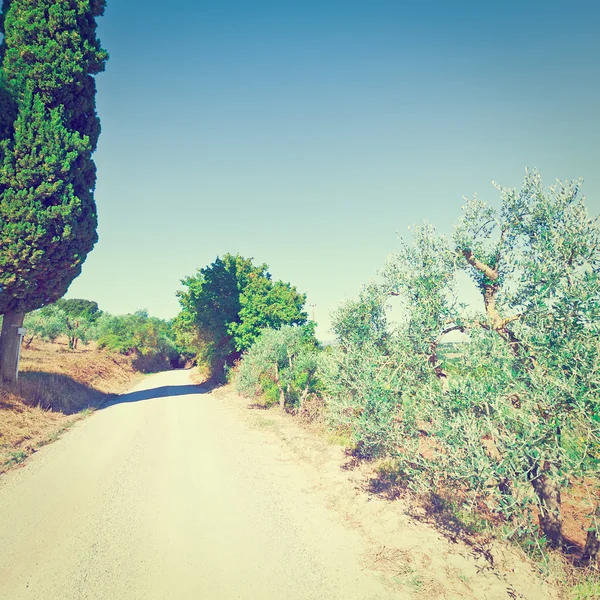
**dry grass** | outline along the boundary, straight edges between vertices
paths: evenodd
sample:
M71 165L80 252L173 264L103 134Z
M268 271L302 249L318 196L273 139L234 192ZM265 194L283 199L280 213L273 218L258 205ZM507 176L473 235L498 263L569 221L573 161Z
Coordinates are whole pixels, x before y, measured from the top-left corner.
M23 351L21 362L21 372L18 384L14 386L0 385L0 473L22 462L40 447L54 440L66 429L91 410L101 405L114 394L123 392L139 374L134 367L133 358L99 351L92 346L75 351L69 351L66 344L39 343Z
M49 344L45 343L37 343L29 349L23 351L21 362L21 380L26 381L32 373L41 373L67 376L76 382L103 393L117 393L122 391L130 384L132 377L137 376L138 370L133 367L134 358L117 354L99 351L91 344L87 347L73 351L69 351L66 343Z

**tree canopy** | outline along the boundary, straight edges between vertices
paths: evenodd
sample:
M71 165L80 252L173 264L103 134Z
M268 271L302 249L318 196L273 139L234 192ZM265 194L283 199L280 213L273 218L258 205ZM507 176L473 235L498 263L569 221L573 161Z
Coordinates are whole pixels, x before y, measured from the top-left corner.
M404 242L382 271L383 283L365 288L359 300L348 303L334 316L334 328L340 343L323 359L321 373L334 421L351 432L361 453L368 455L393 454L406 482L418 489L436 490L441 486L504 517L514 532L533 531L531 505L539 514L539 529L549 544L558 548L562 542L561 491L576 477L593 487L600 467L600 329L600 225L587 214L579 182L561 182L543 188L538 172L527 172L521 189L501 189L501 206L497 209L476 199L467 202L452 241L427 224L413 229L413 242ZM469 273L481 293L483 313L478 314L459 302L454 290L457 272ZM393 328L380 308L390 296L401 296L404 308L400 323ZM452 360L439 349L445 335L453 331L463 332L465 341L457 346ZM585 554L597 553L596 524L592 524Z
M1 25L4 36L0 53L2 57L2 94L11 98L18 111L11 135L6 135L7 123L3 125L5 136L2 146L3 161L0 167L0 192L2 199L0 214L0 312L32 310L63 296L96 241L96 210L93 198L95 170L91 157L97 143L100 127L95 110L95 86L93 75L103 70L107 56L96 37L96 17L103 13L104 1L84 0L75 4L66 0L4 0ZM3 109L3 121L8 120Z
M178 296L182 309L175 322L175 329L182 344L194 346L199 361L212 376L220 376L224 365L230 364L241 355L242 351L248 349L266 327L277 328L286 324L305 324L307 316L303 309L306 297L289 284L279 281L273 282L265 264L255 266L251 260L238 255L227 254L210 265L198 271L196 275L183 279L182 283L186 289L178 291Z
M0 70L0 210L0 314L6 315L0 340L0 368L3 379L14 379L16 371L15 330L22 324L24 313L51 303L64 295L97 240L97 216L93 193L96 179L95 166L91 158L101 129L95 108L95 84L93 76L103 70L107 55L96 36L96 18L104 12L105 0L3 0L0 30L3 36L0 52L2 62Z

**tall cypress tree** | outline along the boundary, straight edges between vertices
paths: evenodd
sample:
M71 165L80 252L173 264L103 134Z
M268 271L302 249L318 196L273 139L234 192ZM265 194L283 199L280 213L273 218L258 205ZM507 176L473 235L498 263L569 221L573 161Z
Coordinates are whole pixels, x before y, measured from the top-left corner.
M0 113L6 139L0 145L0 312L5 315L0 343L0 374L5 380L14 378L14 329L22 324L24 313L52 302L64 295L73 279L80 273L82 264L97 240L97 217L93 193L96 177L92 154L96 147L100 126L95 107L95 82L93 76L103 70L107 55L96 36L96 18L104 12L105 0L4 0L0 27L4 37L0 53L2 60L1 87L19 110L12 128L5 123L10 121L10 105L4 101Z

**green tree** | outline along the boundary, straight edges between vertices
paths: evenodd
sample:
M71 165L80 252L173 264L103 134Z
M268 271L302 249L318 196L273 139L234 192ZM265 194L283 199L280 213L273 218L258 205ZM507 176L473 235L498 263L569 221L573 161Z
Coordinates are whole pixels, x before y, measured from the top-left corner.
M15 338L14 328L22 326L24 313L55 300L65 293L82 260L78 236L81 223L86 230L86 216L70 179L70 172L79 153L86 150L88 142L77 133L68 131L64 126L62 108L48 109L37 95L29 93L24 101L15 124L14 140L2 142L4 160L0 168L0 189L2 200L0 206L0 312L4 313L2 335L0 339L0 356L3 378L14 376Z
M295 410L301 407L308 394L316 390L317 378L318 343L314 337L313 328L309 325L301 326L283 325L278 329L265 328L260 334L252 346L244 355L235 379L237 391L251 397L266 395L267 402L278 401L281 409L289 408Z
M159 368L163 369L179 362L178 352L170 323L158 318L149 316L147 310L140 310L132 314L118 315L102 314L98 319L96 327L98 347L127 355L132 355L156 360L144 363L146 365L150 364L153 369ZM147 367L142 366L142 371Z
M298 293L295 287L281 281L273 282L268 275L258 276L251 275L249 282L240 295L240 309L238 314L239 320L232 323L229 329L234 339L236 351L244 351L249 349L264 329L268 328L277 329L284 325L302 325L306 323L308 315L304 310L307 295Z
M72 280L80 273L83 261L96 242L96 210L93 196L95 169L91 156L95 148L100 130L95 108L95 85L93 76L102 70L107 56L96 38L96 17L102 14L105 2L98 0L82 0L74 3L69 0L4 0L0 24L4 37L0 51L2 59L2 88L4 95L9 94L19 111L11 134L2 142L0 176L0 313L4 314L2 335L0 339L0 360L3 378L14 379L16 356L15 329L22 324L24 313L49 303L63 296ZM2 109L3 135L10 134L6 111Z
M76 349L79 341L86 343L94 337L97 323L102 314L96 302L83 299L60 299L55 304L56 308L63 311L65 315L65 335L67 335L70 349Z
M572 477L597 472L600 432L598 394L600 383L600 367L597 362L600 308L600 228L597 220L589 217L579 192L580 182L561 182L544 189L538 172L528 172L520 190L500 189L502 198L501 210L495 210L476 199L468 203L455 235L457 249L483 297L487 319L482 324L508 344L513 356L504 398L512 397L518 413L501 425L505 433L500 439L515 439L500 452L515 455L515 480L524 477L530 482L538 499L540 527L552 546L562 544L561 487ZM522 429L514 430L511 425L522 422Z
M299 293L290 284L272 281L266 264L255 266L251 260L237 255L226 254L207 267L198 271L196 275L181 280L186 289L177 292L182 309L175 321L174 328L181 346L195 346L199 366L211 377L223 377L225 365L230 365L241 356L242 351L250 347L264 328L269 327L277 328L285 324L302 324L306 322L306 314L303 310L305 296Z
M426 372L426 361L417 355L404 336L400 336L388 323L386 302L389 296L377 285L369 285L362 290L358 299L345 302L332 316L332 329L338 341L330 351L320 356L319 376L322 381L333 427L350 436L354 443L356 454L365 457L374 457L395 452L401 445L415 461L418 456L418 428L416 424L416 409L415 394Z
M368 289L359 300L343 307L333 319L339 343L323 360L322 375L334 422L349 429L363 454L389 453L394 456L405 481L418 488L450 490L455 498L465 497L470 506L482 505L504 517L509 536L539 530L551 546L562 546L561 492L575 479L590 484L600 471L600 228L598 220L588 216L578 183L560 182L545 189L537 172L528 172L520 190L501 189L501 206L497 209L476 199L466 203L451 244L427 225L416 229L412 244L403 244L384 269L382 286ZM455 273L459 270L469 274L482 294L482 314L457 303L454 295ZM598 551L598 508L591 520L584 558L595 561ZM401 297L402 309L397 327L386 322L383 306L390 295ZM454 347L454 359L438 351L444 335L457 329L465 334L464 342ZM598 498L598 487L590 486L590 496ZM531 517L539 514L537 528Z
M198 271L196 275L183 279L182 284L188 289L177 292L182 309L182 313L177 320L176 329L181 340L192 341L196 347L198 364L211 376L222 376L224 364L230 364L241 355L236 349L232 333L233 324L239 322L239 314L241 307L240 296L245 288L249 285L251 277L265 277L267 265L254 266L251 260L237 255L226 254L221 258L217 257L214 263Z
M28 348L36 337L48 341L53 342L62 335L66 335L66 328L67 316L65 312L53 305L48 306L31 312L27 314L24 321L24 325L27 331L27 335L25 343Z
M97 325L102 314L96 302L80 299L60 299L55 303L29 313L25 316L24 325L27 331L27 346L29 346L35 337L51 341L60 336L67 336L70 349L76 349L79 341L86 343L95 338L97 333Z

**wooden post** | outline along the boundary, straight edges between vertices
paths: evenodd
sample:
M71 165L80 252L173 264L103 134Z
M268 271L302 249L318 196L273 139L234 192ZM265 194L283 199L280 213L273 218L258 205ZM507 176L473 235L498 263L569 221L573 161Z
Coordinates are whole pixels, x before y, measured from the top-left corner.
M0 379L5 382L12 383L16 383L18 376L18 366L22 336L19 331L22 327L25 314L24 312L7 312L3 316L2 330L0 336Z

